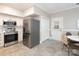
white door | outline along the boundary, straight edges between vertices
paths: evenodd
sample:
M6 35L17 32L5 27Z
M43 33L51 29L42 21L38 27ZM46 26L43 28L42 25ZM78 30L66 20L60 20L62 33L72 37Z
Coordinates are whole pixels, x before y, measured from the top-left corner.
M49 38L49 19L44 17L42 17L40 23L40 43L41 43Z
M61 38L62 31L61 31L63 27L63 17L55 17L57 18L52 18L51 23L51 33L52 39L57 40L59 40L60 42Z

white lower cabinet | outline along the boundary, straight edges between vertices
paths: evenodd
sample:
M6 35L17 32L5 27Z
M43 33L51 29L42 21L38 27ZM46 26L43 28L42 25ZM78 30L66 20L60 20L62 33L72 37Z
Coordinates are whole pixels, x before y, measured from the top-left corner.
M57 30L53 30L52 33L52 39L56 40L61 41L61 39L62 31Z
M2 33L0 33L0 47L3 47L4 45L4 37Z

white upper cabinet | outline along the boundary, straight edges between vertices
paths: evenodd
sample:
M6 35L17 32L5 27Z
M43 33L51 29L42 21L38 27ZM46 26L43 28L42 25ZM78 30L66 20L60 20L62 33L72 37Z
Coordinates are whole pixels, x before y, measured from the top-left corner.
M55 17L57 18L52 18L51 23L51 28L54 29L63 29L63 17Z
M60 42L61 38L62 31L61 31L63 28L63 17L54 17L56 18L52 18L51 21L51 38L55 40L59 40Z

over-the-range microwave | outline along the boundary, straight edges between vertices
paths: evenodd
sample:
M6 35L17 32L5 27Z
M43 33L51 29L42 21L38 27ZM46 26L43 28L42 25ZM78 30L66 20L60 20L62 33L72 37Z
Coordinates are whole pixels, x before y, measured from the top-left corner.
M16 25L16 21L3 21L3 25L8 25L6 26L14 25L15 26Z

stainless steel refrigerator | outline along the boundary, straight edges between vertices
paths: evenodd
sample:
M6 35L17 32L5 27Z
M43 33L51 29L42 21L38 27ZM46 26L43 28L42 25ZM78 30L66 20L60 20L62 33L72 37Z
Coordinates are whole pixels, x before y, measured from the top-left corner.
M29 19L25 19L23 22L23 44L28 47L31 48L39 44L40 42L40 21L33 18Z

